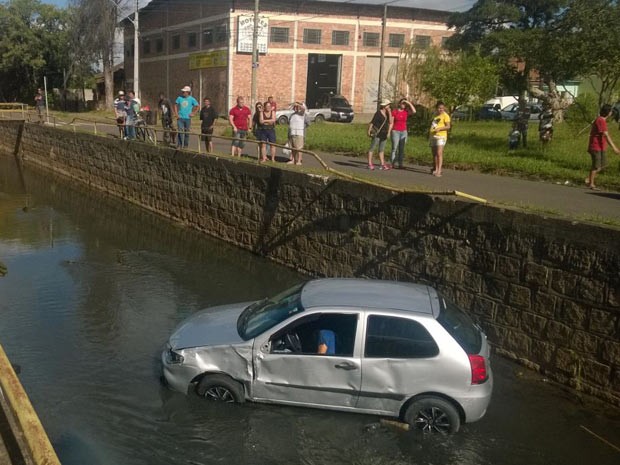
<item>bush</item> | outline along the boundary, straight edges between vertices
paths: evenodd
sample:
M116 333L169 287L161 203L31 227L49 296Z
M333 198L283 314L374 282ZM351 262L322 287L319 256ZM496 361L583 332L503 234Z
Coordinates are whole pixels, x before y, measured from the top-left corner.
M598 98L594 94L588 93L584 93L575 98L574 103L567 109L565 116L566 121L571 125L580 126L591 123L595 119L599 112L598 103Z

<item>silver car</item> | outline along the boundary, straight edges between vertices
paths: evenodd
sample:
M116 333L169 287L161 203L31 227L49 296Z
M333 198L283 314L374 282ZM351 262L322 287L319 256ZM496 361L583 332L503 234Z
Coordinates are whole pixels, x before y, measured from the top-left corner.
M450 433L458 431L461 423L479 420L485 413L492 394L492 376L486 337L467 315L427 285L386 281L354 279L319 279L300 284L270 299L211 308L194 314L175 329L162 353L164 377L170 387L183 393L195 392L208 399L231 402L251 401L312 407L397 417L424 431Z

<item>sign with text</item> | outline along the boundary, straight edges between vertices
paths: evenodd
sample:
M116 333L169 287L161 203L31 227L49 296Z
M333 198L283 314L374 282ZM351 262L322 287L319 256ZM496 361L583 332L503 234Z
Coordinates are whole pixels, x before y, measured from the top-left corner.
M237 33L237 52L252 53L254 26L254 15L242 15L238 17ZM259 17L258 32L258 47L259 53L266 54L268 50L268 19L264 17Z
M189 55L189 69L194 70L210 68L225 67L228 65L228 50L217 50L215 51L193 53Z

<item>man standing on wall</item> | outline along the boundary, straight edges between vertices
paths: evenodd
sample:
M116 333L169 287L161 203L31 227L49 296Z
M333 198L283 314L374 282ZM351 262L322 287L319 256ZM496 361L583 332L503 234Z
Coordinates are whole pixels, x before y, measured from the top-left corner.
M214 129L214 125L218 115L216 110L212 107L210 98L205 98L203 102L204 104L200 112L201 128L201 132L203 135L203 139L205 143L205 147L207 152L213 152L213 146L212 137Z
M289 122L289 145L291 149L291 159L287 162L290 164L302 165L302 153L301 151L304 147L306 127L306 107L304 103L298 101L294 103L294 112L291 116Z
M140 105L135 98L135 93L132 91L128 91L126 98L125 111L126 109L126 137L128 140L132 140L136 138L135 125Z
M232 127L233 133L233 140L231 150L231 154L233 157L238 154L239 158L245 145L245 141L251 122L251 112L249 108L244 105L244 98L240 96L237 99L237 105L230 110L229 115L229 121Z
M173 113L172 106L170 100L165 97L164 93L160 93L159 98L158 106L161 117L162 127L164 131L163 136L163 140L165 144L176 144L176 132L173 125Z
M44 120L44 116L46 105L46 98L43 89L37 88L37 93L34 98L35 102L35 106L38 116L39 120L39 124L43 124Z
M178 125L177 148L188 148L189 142L189 133L191 126L191 119L199 109L199 103L194 97L190 95L192 89L188 86L186 86L181 89L182 94L176 99L175 106L175 114L178 120Z
M114 101L114 108L116 119L117 124L119 132L119 139L126 139L126 126L125 128L126 120L126 114L127 116L126 107L125 94L122 90L118 92L118 96Z

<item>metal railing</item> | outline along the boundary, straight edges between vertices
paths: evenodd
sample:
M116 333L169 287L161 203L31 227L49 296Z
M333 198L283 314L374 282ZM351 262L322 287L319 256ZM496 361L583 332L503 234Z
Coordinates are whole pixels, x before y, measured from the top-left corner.
M418 193L439 196L457 196L481 203L488 203L485 199L456 190L436 191L425 189L418 189L404 188L375 181L362 177L353 175L331 167L315 152L302 148L299 152L315 159L324 171L339 177L400 193ZM50 115L48 124L58 129L69 130L73 132L91 133L95 135L114 135L108 131L103 131L104 127L123 128L129 125L117 123L115 119L110 117L100 120L78 117L74 117L70 122L63 121L55 115ZM189 147L182 149L202 155L211 155L219 157L227 157L231 159L247 162L249 158L233 157L230 153L218 152L207 152L203 146L205 134L195 131L185 131L166 129L151 125L140 126L153 133L154 137L150 140L136 140L131 141L153 145L159 145L164 139L164 133L175 133L177 137L184 135L195 136L194 149ZM208 135L214 140L226 141L231 142L237 138L220 135ZM265 143L255 139L246 138L243 143L258 147ZM280 149L294 150L292 148L281 144L268 144ZM26 111L24 120L32 122L31 113ZM260 156L254 162L259 162Z

